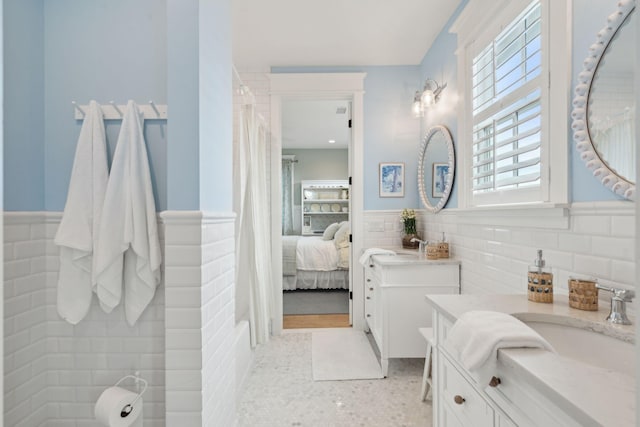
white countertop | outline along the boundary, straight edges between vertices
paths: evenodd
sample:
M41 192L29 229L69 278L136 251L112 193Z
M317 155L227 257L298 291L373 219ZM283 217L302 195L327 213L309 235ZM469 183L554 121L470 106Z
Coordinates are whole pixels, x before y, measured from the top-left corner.
M387 254L372 255L372 258L381 265L390 266L413 264L446 265L455 264L460 264L460 261L454 258L445 258L434 260L430 260L426 258L426 253L420 253L415 249L407 249L399 247L384 247L383 249L393 250L397 255Z
M528 379L528 383L544 394L577 420L592 421L587 424L626 426L635 426L635 378L611 370L593 366L549 352L537 349L503 349L498 351L498 362L517 370ZM569 307L566 296L556 294L554 303L548 304L528 301L527 296L523 295L426 295L427 301L442 314L453 322L463 313L473 310L490 310L514 315L524 321L528 320L569 325L602 333L631 343L635 342L635 326L609 324L605 319L609 312L609 306L603 307L601 303L598 311L583 311ZM635 318L630 320L635 324Z

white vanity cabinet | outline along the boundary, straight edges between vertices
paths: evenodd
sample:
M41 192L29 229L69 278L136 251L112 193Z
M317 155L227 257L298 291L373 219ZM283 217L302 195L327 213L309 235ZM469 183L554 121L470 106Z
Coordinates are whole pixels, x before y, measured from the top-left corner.
M445 427L452 426L494 427L516 427L516 424L478 390L473 382L464 371L441 347L452 324L449 320L435 312L433 316L434 332L434 351L433 358L434 368L433 385L435 392L433 393L434 425Z
M383 374L387 376L389 358L424 358L427 344L417 328L432 326L432 308L425 300L425 294L459 294L459 261L450 259L433 261L411 256L376 255L371 257L369 264L365 266L365 313L366 321L380 352Z
M475 427L522 427L555 426L572 427L595 425L592 420L582 419L570 415L562 408L558 406L558 400L541 391L530 384L531 378L507 364L500 363L496 372L496 377L500 378L501 383L495 386L486 385L482 386L477 383L443 345L453 322L436 308L433 312L434 338L433 369L433 403L434 425L445 427L452 426ZM481 310L485 308L480 305L468 308ZM537 351L534 349L523 349L527 351ZM522 349L514 349L510 351L522 351Z

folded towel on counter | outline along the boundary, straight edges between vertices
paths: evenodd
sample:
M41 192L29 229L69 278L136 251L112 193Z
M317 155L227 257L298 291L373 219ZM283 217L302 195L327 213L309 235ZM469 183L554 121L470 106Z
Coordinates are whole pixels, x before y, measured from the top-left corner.
M370 257L373 255L380 255L384 254L391 255L396 255L396 252L389 250L378 248L367 248L363 253L359 259L359 263L364 266L365 266L370 263Z
M76 324L85 317L90 308L95 280L95 253L102 210L108 178L108 169L105 130L101 107L97 102L91 100L84 119L77 145L64 212L54 240L55 244L60 246L60 262L57 293L57 306L58 314L69 323Z
M100 228L96 266L97 272L97 284L96 291L103 311L110 312L120 303L123 284L125 296L125 315L128 323L133 326L153 297L160 280L161 255L157 229L156 213L147 154L143 135L142 120L137 106L133 101L129 101L124 114L115 152L102 213L103 221Z
M448 333L444 346L471 374L482 387L488 385L490 378L496 373L497 363L497 350L504 348L540 348L555 352L552 346L534 330L516 318L505 313L490 311L469 311L460 316Z

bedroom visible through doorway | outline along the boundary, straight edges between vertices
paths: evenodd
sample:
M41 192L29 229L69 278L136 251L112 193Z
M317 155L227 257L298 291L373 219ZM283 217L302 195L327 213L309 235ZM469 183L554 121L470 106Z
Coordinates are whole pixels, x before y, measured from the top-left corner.
M304 328L350 327L350 321L350 222L349 150L351 141L350 120L350 100L310 100L292 99L282 101L282 235L283 329Z

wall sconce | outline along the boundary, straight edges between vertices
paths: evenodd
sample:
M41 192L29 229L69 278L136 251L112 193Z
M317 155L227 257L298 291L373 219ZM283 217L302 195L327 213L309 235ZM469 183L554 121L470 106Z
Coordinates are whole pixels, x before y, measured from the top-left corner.
M430 108L438 102L442 91L447 85L447 83L440 85L433 79L427 78L422 92L416 91L414 98L412 111L415 117L423 117L426 108Z

